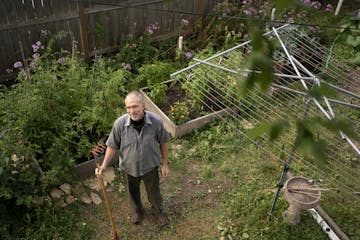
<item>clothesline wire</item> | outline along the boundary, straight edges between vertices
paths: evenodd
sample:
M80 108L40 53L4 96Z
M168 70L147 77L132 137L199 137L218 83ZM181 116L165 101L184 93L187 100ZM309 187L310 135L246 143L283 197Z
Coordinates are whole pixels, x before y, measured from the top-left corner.
M348 174L352 169L348 167L343 164L338 160L335 158L329 158L333 161L336 162L337 166L342 164L342 165L346 166L336 170L341 170L342 172L341 176L347 176L349 179L351 175ZM230 68L230 69L234 67L235 66L229 66L224 63L230 62L231 64L231 57L222 57L221 63L225 66ZM263 102L269 103L268 98L266 101L264 97L259 99L264 99L264 101L260 101L258 100L259 105L265 106ZM325 172L319 169L315 166L310 163L310 165L312 169L317 168L317 171L322 173L325 174ZM344 185L344 188L349 188L345 185L341 183L347 181L337 181L338 186L339 185ZM217 95L221 96L222 95L226 96L226 92L217 92ZM295 97L294 94L290 94L290 92L286 92L288 98L290 99L289 95L293 98ZM218 79L224 77L216 73L212 75L219 75L215 77ZM244 100L245 99L241 100L243 101L241 106L246 106L246 99ZM263 115L267 117L266 121L272 117L263 113ZM228 91L230 90L224 86L224 85L219 87L222 89L226 89ZM213 73L214 69L215 68L211 68L206 70L208 71L206 72L212 71ZM337 147L336 153L337 153L341 152L339 147L338 149ZM257 92L251 95L254 96L259 96ZM240 50L233 54L239 54L241 54ZM331 162L331 166L335 166L335 163ZM256 120L256 122L260 122L255 118L254 117L252 118ZM207 79L203 79L203 82L206 82ZM318 112L313 111L311 112L318 114ZM206 87L211 89L211 85ZM204 95L208 96L210 94L206 93ZM277 102L277 104L281 104L283 102ZM248 112L247 116L251 116L250 112L249 114ZM271 107L266 107L269 109L267 109L269 112L270 108ZM330 167L328 170L333 171ZM216 59L214 59L210 61L216 61ZM202 86L198 86L198 88L202 88ZM230 52L229 55L232 54L234 53ZM350 190L354 191L354 190L350 188ZM280 79L285 80L282 78L278 78ZM232 64L236 64L235 62ZM196 77L200 77L202 76L198 76ZM211 108L210 106L207 107ZM214 89L211 90L214 91ZM264 119L261 120L264 121ZM353 175L356 176L356 174ZM231 103L231 98L230 101ZM334 149L336 148L331 148Z
M315 165L308 162L306 162L302 161L302 164L304 164L308 166L308 167L312 169L316 169L316 171L322 173L323 176L328 175L324 171L320 169ZM340 182L335 179L336 178L330 177L330 179L334 179L332 180L338 184L336 185L342 186L343 189L347 189L350 193L355 191L354 189L350 188L341 181ZM239 114L234 111L230 111L229 113L232 118L239 121L241 118ZM205 93L204 92L203 96L208 97L210 97L207 99L214 102L212 103L218 106L216 107L220 107L220 105L215 103L211 98L210 100L211 97L215 97L211 94L209 95ZM203 104L211 110L216 111L210 105L203 100L200 100ZM227 123L232 125L235 123L231 123L233 122L227 120L225 117L220 117L224 120L228 122ZM247 138L249 137L246 134L239 130L237 130L240 134ZM303 159L297 153L295 157L297 159ZM198 84L199 85L195 86L203 90L203 86L201 86ZM335 174L331 174L331 176L335 176ZM237 129L236 126L235 129ZM226 106L229 107L231 106ZM277 149L280 150L282 149Z

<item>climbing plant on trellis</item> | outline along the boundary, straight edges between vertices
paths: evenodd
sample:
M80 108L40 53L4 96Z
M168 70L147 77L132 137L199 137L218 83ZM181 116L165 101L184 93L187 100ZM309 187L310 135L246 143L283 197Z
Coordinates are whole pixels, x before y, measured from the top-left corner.
M284 25L265 33L264 37L275 43L276 48L272 55L273 65L273 80L268 91L264 92L255 87L248 91L246 95L242 94L243 85L248 81L249 74L261 74L261 69L250 69L246 64L246 59L252 51L251 40L202 60L194 58L195 63L171 75L182 84L184 88L192 98L192 102L201 105L201 107L214 112L220 108L228 111L227 117L222 116L223 121L237 131L240 137L250 139L263 152L263 156L272 160L284 164L284 169L279 182L280 188L285 174L289 168L293 175L305 176L311 179L320 179L334 190L328 192L326 196L338 199L343 202L359 201L360 171L360 160L359 141L355 136L359 136L360 98L360 72L353 66L341 62L324 47L295 27L288 25ZM316 157L327 161L316 161L308 156L301 153L294 145L297 140L296 136L303 133L296 132L299 119L317 119L307 126L317 143L311 147L319 147ZM254 127L267 124L280 128L287 124L286 131L275 141L269 142L263 141L262 137L250 138L249 131L253 131ZM326 120L345 121L353 128L346 134L342 131L330 131L331 127L317 122L326 122ZM312 93L313 89L323 89L323 85L331 92L336 92L336 95L321 95L324 91ZM275 196L273 206L275 205L277 196ZM326 144L327 148L319 149Z

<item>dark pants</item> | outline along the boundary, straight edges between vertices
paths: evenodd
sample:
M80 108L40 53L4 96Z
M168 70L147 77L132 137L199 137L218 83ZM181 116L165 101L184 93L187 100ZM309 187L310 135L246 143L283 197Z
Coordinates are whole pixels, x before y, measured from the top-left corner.
M130 175L123 171L123 174L126 186L129 193L131 206L135 212L142 214L143 212L143 208L141 200L140 186L141 180L143 180L147 194L148 199L152 206L152 209L157 213L161 213L163 209L163 202L159 186L159 174L157 166L156 168L152 170L144 175L139 177L134 177Z

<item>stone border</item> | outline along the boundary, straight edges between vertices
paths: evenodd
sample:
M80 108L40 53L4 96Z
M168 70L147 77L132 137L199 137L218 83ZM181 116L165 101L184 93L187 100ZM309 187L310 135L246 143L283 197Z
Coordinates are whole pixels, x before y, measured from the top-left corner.
M145 108L149 111L153 112L159 115L163 119L165 128L168 131L172 137L177 138L185 135L196 129L198 129L204 126L216 118L224 116L230 113L229 112L228 109L224 109L211 113L210 114L193 119L181 125L177 125L171 121L167 115L148 97L144 90L149 88L143 88L139 90L143 94L145 103ZM175 80L170 80L160 83L165 84Z

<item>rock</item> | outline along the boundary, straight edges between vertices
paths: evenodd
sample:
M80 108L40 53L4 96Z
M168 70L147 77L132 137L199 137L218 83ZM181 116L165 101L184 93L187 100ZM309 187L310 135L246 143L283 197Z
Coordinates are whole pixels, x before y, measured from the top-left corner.
M72 203L76 200L74 196L70 195L69 195L65 197L65 201L67 204L71 204Z
M62 197L59 199L54 200L54 205L58 207L65 207L66 205L65 200L64 202L64 197Z
M50 196L54 199L60 199L64 194L64 192L57 188L53 188L50 193Z
M96 191L100 191L101 187L99 182L97 178L95 177L88 179L84 182L85 185L91 189Z
M83 203L87 204L91 204L92 203L92 199L85 193L83 193L80 199Z
M52 198L50 197L52 196L47 195L44 200L45 200L45 204L48 206L51 206L53 202Z
M91 192L90 195L91 198L93 203L97 205L101 204L102 203L102 199L100 197L97 193Z
M112 184L111 183L115 178L115 171L113 167L108 167L105 171L104 170L102 174L103 176L103 180L106 187L107 184L106 183Z
M65 194L70 195L71 193L71 185L67 183L65 183L59 186L59 187Z
M86 188L88 188L82 183L84 182L76 182L78 183L74 183L72 189L72 195L76 198L81 199L79 198L83 195L82 194L86 192Z
M35 196L33 200L34 205L36 206L40 206L44 205L45 201L45 196Z
M180 156L178 152L176 152L174 154L174 158L176 159L180 157L178 156Z
M64 208L69 205L67 204L69 203L67 203L63 200L61 204L60 203L60 207Z
M107 189L105 190L108 192L113 192L114 191L114 187L112 185L108 185Z
M125 186L123 184L119 184L119 190L118 188L119 192L125 192L126 190Z
M174 150L180 150L184 147L183 146L179 144L176 144L172 145L171 149Z
M192 154L196 152L196 147L193 147L187 151L189 152L187 153Z

